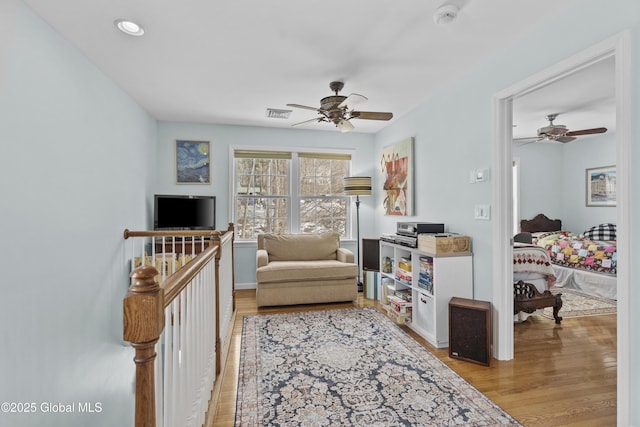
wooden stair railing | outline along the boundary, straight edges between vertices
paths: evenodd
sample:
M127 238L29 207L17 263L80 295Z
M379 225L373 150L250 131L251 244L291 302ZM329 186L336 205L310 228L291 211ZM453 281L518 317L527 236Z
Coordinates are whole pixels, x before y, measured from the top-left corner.
M147 265L140 266L131 273L131 285L123 301L123 338L130 343L135 350L134 359L136 370L135 427L156 427L156 380L155 375L156 347L165 326L165 310L182 292L203 269L213 261L215 265L215 338L215 381L218 381L222 363L221 356L223 350L221 346L223 332L221 322L220 291L223 286L231 287L224 290L231 300L223 303L229 303L235 314L235 300L233 284L233 225L231 222L226 232L215 231L201 232L194 231L182 232L134 231L125 230L124 239L131 237L202 236L210 236L209 246L189 262L160 284L156 280L158 272L155 267ZM232 270L225 273L224 278L230 277L231 283L220 283L221 258L224 252L231 260L225 260L225 268Z

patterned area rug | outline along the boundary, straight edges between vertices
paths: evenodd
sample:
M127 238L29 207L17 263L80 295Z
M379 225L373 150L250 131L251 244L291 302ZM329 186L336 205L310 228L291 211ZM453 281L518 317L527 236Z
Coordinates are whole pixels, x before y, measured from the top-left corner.
M555 288L550 291L555 294L562 293L563 306L558 314L564 318L581 317L601 315L616 314L616 300L614 300L587 294L572 289L562 288ZM553 319L553 310L550 306L544 309L543 316Z
M459 425L470 426L521 425L393 323L375 308L349 309L251 316L244 317L235 426L447 426Z

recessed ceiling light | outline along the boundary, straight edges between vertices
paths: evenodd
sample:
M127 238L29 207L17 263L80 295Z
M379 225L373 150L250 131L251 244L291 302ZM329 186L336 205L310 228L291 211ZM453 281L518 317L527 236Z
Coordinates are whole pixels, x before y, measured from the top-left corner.
M114 23L119 30L128 35L135 36L142 36L145 32L144 28L138 24L132 21L123 19L117 19Z

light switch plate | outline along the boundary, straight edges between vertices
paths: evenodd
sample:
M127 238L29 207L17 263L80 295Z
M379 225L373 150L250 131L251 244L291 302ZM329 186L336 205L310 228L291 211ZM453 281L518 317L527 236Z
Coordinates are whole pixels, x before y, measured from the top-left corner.
M488 180L489 178L489 169L485 168L486 169L477 169L476 172L475 181L478 182L484 182Z
M475 205L474 210L474 218L480 220L489 220L490 218L490 205Z

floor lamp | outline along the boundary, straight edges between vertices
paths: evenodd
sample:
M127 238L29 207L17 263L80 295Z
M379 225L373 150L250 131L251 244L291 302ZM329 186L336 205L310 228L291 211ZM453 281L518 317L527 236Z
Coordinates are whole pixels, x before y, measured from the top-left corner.
M345 177L344 180L343 190L345 195L350 196L356 196L356 215L357 237L357 255L358 277L358 290L362 291L362 286L360 264L360 248L359 217L359 211L360 203L359 196L369 196L372 194L371 177Z

